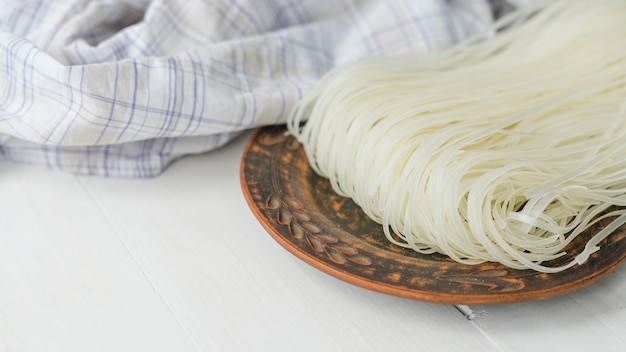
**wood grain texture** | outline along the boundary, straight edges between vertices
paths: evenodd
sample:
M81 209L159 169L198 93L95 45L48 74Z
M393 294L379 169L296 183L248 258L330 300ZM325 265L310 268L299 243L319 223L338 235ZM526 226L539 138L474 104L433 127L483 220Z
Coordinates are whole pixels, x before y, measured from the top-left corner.
M527 304L469 307L477 313L474 321L469 321L452 306L420 302L378 293L340 281L300 261L277 244L252 215L242 195L239 182L239 162L249 135L244 136L220 151L180 160L161 176L146 180L127 180L81 177L55 173L44 169L0 161L0 351L38 352L129 351L392 351L530 351L531 341L545 341L540 350L577 350L595 340L599 350L626 350L620 339L626 327L623 308L626 301L625 278L622 270L570 295Z

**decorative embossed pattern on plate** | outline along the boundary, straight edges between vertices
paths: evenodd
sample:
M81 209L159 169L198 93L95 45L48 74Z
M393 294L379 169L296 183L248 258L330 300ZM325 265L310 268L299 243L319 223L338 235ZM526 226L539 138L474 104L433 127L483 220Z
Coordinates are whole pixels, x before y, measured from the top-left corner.
M401 297L431 302L455 304L484 304L507 303L543 299L567 293L586 286L610 272L626 258L626 228L621 228L601 244L601 250L593 254L586 263L556 274L544 274L529 270L515 270L496 263L487 263L473 266L460 264L442 255L423 255L389 243L382 232L381 226L371 220L350 200L338 195L332 190L328 181L315 174L309 166L306 155L298 142L286 134L283 126L274 126L261 129L253 135L244 152L241 165L241 181L243 193L254 215L272 237L286 249L305 262L344 281L372 290ZM568 261L584 246L586 239L607 223L608 219L574 241L568 249L568 254L555 261L554 265Z

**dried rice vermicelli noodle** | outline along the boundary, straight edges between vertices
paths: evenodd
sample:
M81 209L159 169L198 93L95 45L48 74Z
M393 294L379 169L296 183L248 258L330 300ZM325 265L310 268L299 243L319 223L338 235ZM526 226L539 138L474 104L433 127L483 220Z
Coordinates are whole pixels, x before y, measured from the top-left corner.
M316 88L299 103L288 122L289 130L303 145L314 171L328 179L336 192L354 200L371 219L380 223L391 242L424 253L442 252L460 263L476 264L491 260L515 268L554 273L584 262L601 241L626 222L626 185L626 0L562 0L553 2L543 8L524 7L499 20L491 31L440 53L391 57L370 57L341 66L325 76ZM545 263L563 255L565 246L601 217L615 219L588 242L584 250L567 264L556 268Z

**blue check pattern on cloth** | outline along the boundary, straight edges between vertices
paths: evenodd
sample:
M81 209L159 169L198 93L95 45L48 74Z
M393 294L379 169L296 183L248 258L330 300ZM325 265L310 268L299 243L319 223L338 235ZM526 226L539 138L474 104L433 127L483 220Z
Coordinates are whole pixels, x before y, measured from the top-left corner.
M184 155L204 152L220 147L244 130L283 122L291 107L327 72L338 65L368 55L386 55L439 50L488 27L493 21L494 1L484 0L258 0L0 0L0 158L45 166L73 173L120 177L149 177L161 173L171 161Z

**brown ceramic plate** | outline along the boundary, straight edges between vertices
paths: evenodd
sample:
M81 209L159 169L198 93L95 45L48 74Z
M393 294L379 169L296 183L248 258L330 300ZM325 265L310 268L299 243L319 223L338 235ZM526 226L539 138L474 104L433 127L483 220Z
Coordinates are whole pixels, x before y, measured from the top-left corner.
M626 258L626 229L622 228L602 242L600 251L594 253L586 263L556 274L544 274L529 270L515 270L496 263L488 263L472 266L457 263L442 255L422 255L389 243L382 232L382 227L368 218L353 202L334 193L327 180L316 175L311 169L301 145L292 137L286 136L284 127L277 126L263 128L254 134L246 147L241 164L241 182L244 195L255 216L274 239L290 252L305 262L344 281L372 290L401 297L424 301L454 304L493 304L543 299L567 293L586 286L610 272ZM554 261L554 266L569 261L583 248L587 238L599 230L595 228L573 242L566 256Z

